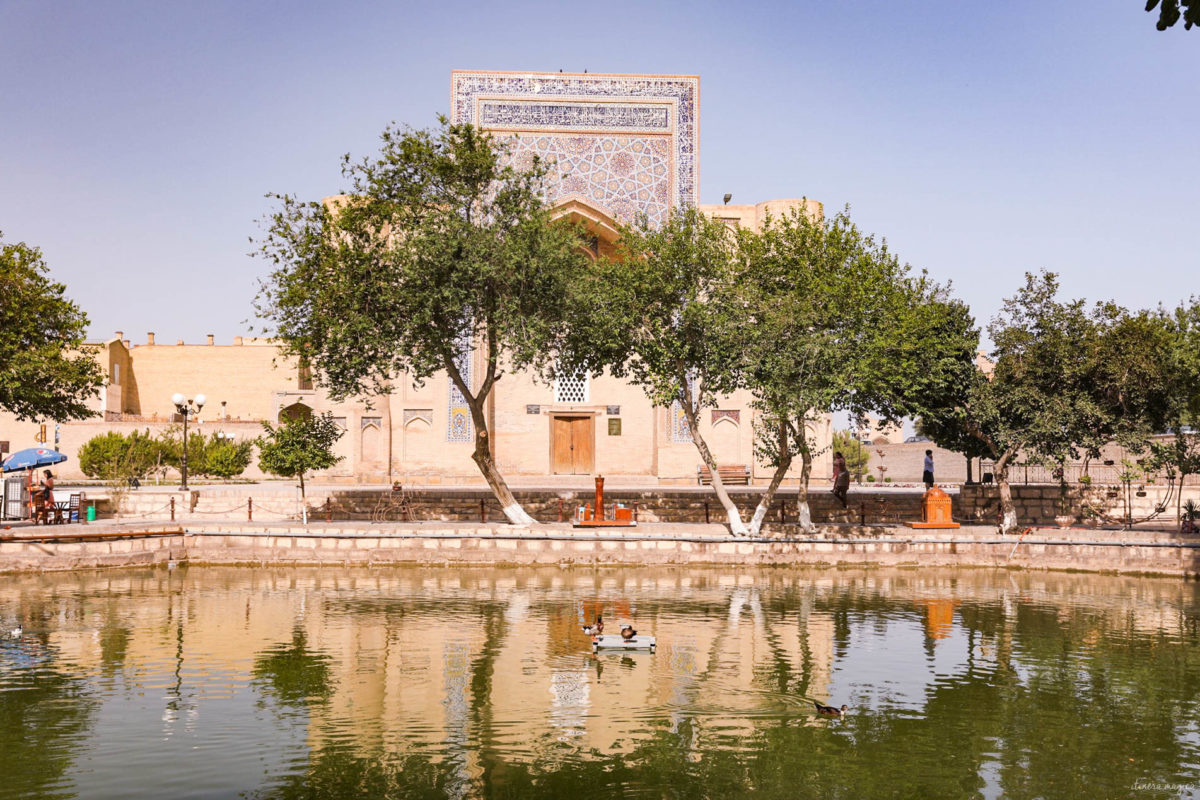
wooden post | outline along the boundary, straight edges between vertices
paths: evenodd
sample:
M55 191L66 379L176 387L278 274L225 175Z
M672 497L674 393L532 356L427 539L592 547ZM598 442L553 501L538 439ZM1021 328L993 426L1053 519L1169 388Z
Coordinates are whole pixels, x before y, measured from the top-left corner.
M633 512L633 521L636 523L638 520L638 502L634 501L632 505Z
M480 499L480 515L482 524L487 522L486 504L486 500Z
M249 497L247 506L248 514L248 521L253 521L253 516L252 514L253 510L253 501L252 497Z
M171 495L170 500L170 520L175 522L175 497Z
M709 501L706 499L704 502L705 520L705 524L710 524L710 516Z
M326 522L332 522L332 515L331 498L327 496L325 503L325 510Z
M603 476L597 476L595 480L595 502L593 514L593 520L600 521L604 519L605 515L603 503L604 489L604 480Z

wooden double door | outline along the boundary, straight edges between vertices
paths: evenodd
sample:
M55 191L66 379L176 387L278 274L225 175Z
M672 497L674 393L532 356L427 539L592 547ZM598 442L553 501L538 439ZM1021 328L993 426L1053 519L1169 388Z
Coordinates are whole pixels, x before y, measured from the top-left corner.
M594 467L594 416L553 415L550 419L551 429L551 474L592 474Z

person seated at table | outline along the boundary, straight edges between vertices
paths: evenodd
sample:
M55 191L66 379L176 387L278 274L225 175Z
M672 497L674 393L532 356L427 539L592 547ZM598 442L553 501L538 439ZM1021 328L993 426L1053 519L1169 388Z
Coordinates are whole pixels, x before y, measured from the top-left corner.
M53 495L55 480L52 471L46 468L43 479L38 483L42 490L41 496L44 512L44 517L48 522L54 516L56 508Z

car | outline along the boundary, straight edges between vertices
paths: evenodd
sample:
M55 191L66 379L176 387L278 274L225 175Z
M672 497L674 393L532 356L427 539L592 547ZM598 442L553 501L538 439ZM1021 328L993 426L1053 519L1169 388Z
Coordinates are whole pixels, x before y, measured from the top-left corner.
M905 443L923 443L932 441L928 437L922 436L916 435L918 436L911 436L905 439Z
M868 438L863 438L858 441L865 446L871 446L874 444L872 440Z

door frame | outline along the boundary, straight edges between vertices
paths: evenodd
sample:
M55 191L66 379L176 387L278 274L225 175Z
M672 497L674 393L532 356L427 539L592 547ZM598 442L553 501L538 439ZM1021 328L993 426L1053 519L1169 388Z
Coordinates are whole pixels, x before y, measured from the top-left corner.
M547 412L548 424L548 448L547 453L548 459L547 475L586 475L591 474L595 471L596 463L596 419L599 413L592 411L556 411L552 410ZM590 469L584 472L556 472L554 459L555 439L555 419L588 419L591 442L591 464ZM574 470L574 457L572 465Z

